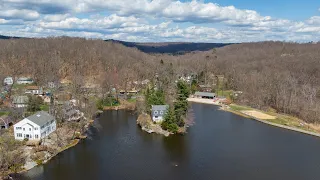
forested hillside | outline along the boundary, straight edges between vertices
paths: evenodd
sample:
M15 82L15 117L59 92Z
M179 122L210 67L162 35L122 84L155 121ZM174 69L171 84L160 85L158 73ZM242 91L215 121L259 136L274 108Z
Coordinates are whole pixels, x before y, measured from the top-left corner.
M81 86L87 83L93 83L98 84L107 91L114 86L126 87L129 82L154 78L156 73L167 89L174 83L178 75L193 73L203 76L208 76L212 74L222 74L226 76L225 89L243 90L243 96L237 101L244 104L263 109L271 107L281 112L295 115L309 122L320 122L320 57L320 44L300 44L276 42L270 42L235 44L203 52L195 52L177 56L166 54L157 54L153 55L144 53L135 48L129 48L115 42L107 42L100 40L87 40L79 38L64 38L30 39L22 39L0 40L0 73L2 77L9 75L14 76L28 75L33 77L40 85L50 81L61 79L69 79L77 86Z
M249 43L229 46L222 48L217 51L217 58L215 61L216 70L228 76L228 85L235 89L243 90L244 94L242 99L243 103L260 108L266 108L270 106L281 112L297 115L306 121L311 122L320 121L320 50L320 44L301 44L274 42L263 42L261 43Z
M108 41L117 42L127 47L134 47L145 53L168 53L176 55L181 54L183 54L195 51L206 51L210 50L214 48L224 47L225 46L230 45L230 43L188 43L184 42L178 43L180 42L176 42L170 43L172 42L162 43L142 43L128 42L112 40L106 40Z

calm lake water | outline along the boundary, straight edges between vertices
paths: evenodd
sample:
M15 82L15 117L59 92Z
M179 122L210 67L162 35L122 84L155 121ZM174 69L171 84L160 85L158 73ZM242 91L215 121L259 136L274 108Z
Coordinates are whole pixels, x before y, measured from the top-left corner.
M39 166L24 174L25 179L46 180L123 180L176 180L180 179L191 180L280 180L320 180L320 139L310 136L270 126L226 112L220 111L214 106L198 104L192 104L195 120L195 125L188 129L188 134L172 136L167 138L160 135L143 133L136 124L136 115L126 111L111 111L105 112L89 131L89 138L78 145L62 153L45 165Z

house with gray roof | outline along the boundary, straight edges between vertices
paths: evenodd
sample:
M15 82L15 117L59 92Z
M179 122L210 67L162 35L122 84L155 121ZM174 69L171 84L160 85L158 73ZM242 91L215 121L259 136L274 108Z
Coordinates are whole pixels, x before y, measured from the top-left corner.
M165 114L166 114L169 107L168 105L152 105L152 108L151 113L153 122L159 123L157 122L162 122L164 119Z
M42 111L40 111L22 120L14 125L14 135L16 140L22 140L26 139L33 140L38 140L42 139L46 137L56 130L56 121L54 117L46 112Z
M13 99L12 103L14 107L18 108L27 107L29 100L28 96L14 96Z
M195 92L194 97L197 98L210 99L214 99L216 97L215 93L205 92Z

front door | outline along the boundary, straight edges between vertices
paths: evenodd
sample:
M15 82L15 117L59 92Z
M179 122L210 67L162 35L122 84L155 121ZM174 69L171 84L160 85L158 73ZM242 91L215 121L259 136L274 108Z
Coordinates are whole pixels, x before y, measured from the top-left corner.
M26 138L29 139L29 134L26 134Z

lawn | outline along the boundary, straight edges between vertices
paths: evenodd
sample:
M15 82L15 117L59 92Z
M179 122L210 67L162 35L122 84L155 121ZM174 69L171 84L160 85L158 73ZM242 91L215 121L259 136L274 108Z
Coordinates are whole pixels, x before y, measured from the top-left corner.
M133 98L126 100L131 103L135 103L136 102L136 98Z
M0 111L0 116L9 115L10 112L6 111Z
M244 106L237 105L233 104L231 104L228 106L232 109L231 110L237 111L252 110L252 108Z
M216 93L217 96L220 97L218 96L223 96L227 98L231 98L231 97L233 94L233 90L229 90L221 91L223 90L218 90Z
M42 111L49 111L49 105L41 105L40 108Z

